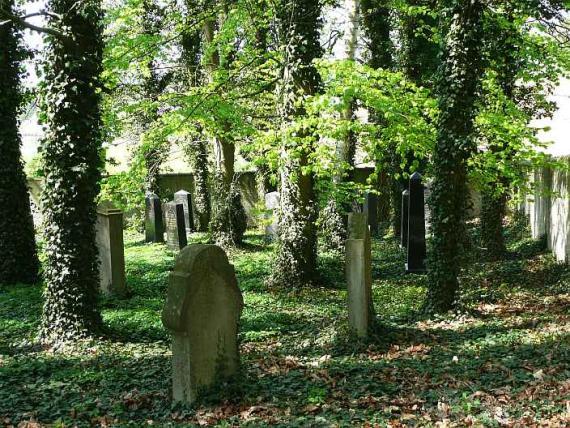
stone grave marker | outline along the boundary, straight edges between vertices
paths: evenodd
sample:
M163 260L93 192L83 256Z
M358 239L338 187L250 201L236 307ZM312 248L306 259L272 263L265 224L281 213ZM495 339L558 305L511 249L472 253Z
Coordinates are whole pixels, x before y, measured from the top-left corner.
M265 194L265 209L271 211L271 214L268 214L267 220L271 219L271 223L267 224L265 228L265 235L267 241L273 241L277 239L278 227L278 219L277 212L279 208L280 204L280 196L279 192L272 192Z
M364 338L368 336L369 328L373 320L374 316L371 287L372 282L371 267L371 244L370 231L366 214L364 213L350 213L348 219L348 231L349 237L346 242L346 275L348 290L348 301L349 323L351 329L355 332L358 337Z
M426 249L426 241L424 187L422 183L422 176L417 171L410 177L409 192L408 238L406 272L409 273L426 273L426 268L425 261L427 252Z
M160 199L155 193L147 193L145 200L145 241L159 243L164 242L164 228L162 208Z
M191 194L187 191L183 190L180 190L174 194L174 202L178 204L182 204L184 209L184 217L186 229L187 233L191 233L194 229L194 224L192 198Z
M402 248L407 248L408 240L408 233L409 211L408 213L409 207L409 190L404 190L402 193L402 203L401 208L402 206L401 217L401 244L400 244Z
M187 246L187 239L185 221L184 208L182 204L178 204L175 202L169 202L164 205L167 241L166 242L169 249L177 251L181 250Z
M100 263L99 274L100 272L100 289L104 294L120 296L125 296L127 292L126 287L125 266L123 232L123 211L116 209L109 203L102 203L97 207L96 239Z
M377 236L379 232L378 213L378 196L374 193L370 192L365 195L363 210L363 212L367 214L368 219L368 223L370 226L370 232L372 236Z
M215 245L194 244L187 247L178 254L173 272L170 274L167 298L162 315L163 325L173 333L172 351L173 400L193 403L200 392L206 390L217 382L225 380L236 374L239 367L239 354L237 336L240 317L243 306L243 298L238 286L234 269L223 250Z

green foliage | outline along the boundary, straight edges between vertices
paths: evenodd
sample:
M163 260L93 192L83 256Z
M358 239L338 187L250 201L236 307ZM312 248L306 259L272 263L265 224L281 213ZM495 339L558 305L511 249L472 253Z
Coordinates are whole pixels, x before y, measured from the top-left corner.
M0 284L27 283L35 283L38 278L39 264L36 251L35 234L20 147L21 143L18 115L21 111L20 75L21 73L20 62L23 58L23 52L20 45L21 34L14 24L9 21L0 23L0 150L2 157L0 164ZM15 8L12 0L2 0L0 4L0 8L13 14Z
M48 47L45 54L42 108L42 119L47 129L41 148L44 161L45 182L42 203L44 222L45 249L47 256L45 271L46 286L41 335L46 342L73 341L88 334L96 329L100 321L97 305L97 291L99 283L98 254L95 242L96 201L99 190L101 155L100 75L103 46L100 3L94 0L78 3L68 0L51 0L48 5L51 13L49 20L50 26L67 35L65 39L51 35L46 36Z

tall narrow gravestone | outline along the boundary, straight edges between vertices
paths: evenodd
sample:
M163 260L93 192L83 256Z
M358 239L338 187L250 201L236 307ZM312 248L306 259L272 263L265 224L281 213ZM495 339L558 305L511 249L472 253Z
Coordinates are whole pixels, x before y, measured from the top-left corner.
M402 193L402 201L401 224L401 248L407 248L408 242L408 232L409 210L409 190L404 190Z
M184 217L187 234L188 233L192 232L194 228L194 223L192 203L192 198L190 193L184 190L180 190L174 194L174 202L178 204L182 204L184 209Z
M425 262L426 256L425 219L424 188L422 181L422 176L416 171L410 178L409 186L408 233L407 259L406 268L406 273L426 273L426 268Z
M370 232L372 236L377 236L379 232L378 215L378 196L374 193L367 193L364 201L363 212L367 215L368 219L368 223L370 227Z
M145 200L145 241L159 243L164 242L164 228L162 210L161 202L158 196L153 193L147 193Z
M182 204L178 204L175 202L169 202L164 205L165 209L165 217L167 241L167 247L172 250L178 251L187 246L187 241L185 221L184 208Z
M220 247L213 245L194 244L187 247L178 255L173 272L170 275L167 299L162 315L162 320L165 327L173 333L172 351L173 400L192 403L200 392L220 381L227 379L236 374L239 367L239 354L237 337L239 321L243 305L243 298L238 286L234 270L225 253Z
M100 290L105 294L120 296L126 295L125 261L124 256L123 227L123 212L109 204L105 203L98 206L97 210L96 239L98 249L100 264L99 270L100 274Z
M365 213L350 213L348 220L348 229L349 237L346 242L346 275L348 290L348 307L350 328L355 332L357 336L363 338L367 337L369 329L374 316L371 287L372 282L371 269L371 240L367 217Z

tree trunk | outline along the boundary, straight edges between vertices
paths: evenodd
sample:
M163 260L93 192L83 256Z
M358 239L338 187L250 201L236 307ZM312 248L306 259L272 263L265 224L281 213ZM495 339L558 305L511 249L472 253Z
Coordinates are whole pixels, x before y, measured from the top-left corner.
M496 179L483 189L482 196L481 231L482 245L486 248L489 259L495 261L504 257L507 252L503 230L504 217L507 211L507 190L509 186L508 180L503 176ZM499 57L494 59L497 63L496 69L503 93L509 100L516 101L514 94L519 65L517 61L519 46L516 41L519 36L514 23L515 19L513 12L507 10L508 25L501 25L497 44L498 52L495 54ZM507 147L494 145L489 149L496 152L504 151Z
M232 247L242 242L247 225L246 215L241 200L241 195L235 179L234 169L235 157L235 144L227 134L223 136L216 136L212 138L215 166L213 178L212 218L210 224L210 229L215 242L225 248ZM221 65L219 51L214 49L206 65L207 74L210 82L214 82L214 74ZM202 27L204 41L206 46L213 43L215 34L215 20L207 20Z
M97 329L101 321L97 306L97 293L99 281L98 254L95 241L96 204L101 174L101 115L100 111L99 78L102 68L102 31L100 2L89 0L78 5L75 0L50 0L48 4L50 13L50 27L70 33L74 42L64 42L49 36L44 70L46 83L44 109L48 129L42 147L44 156L46 176L43 201L47 261L45 299L41 331L41 336L45 342L71 341L89 334Z
M18 117L21 106L19 67L22 53L19 44L20 35L11 21L0 23L0 151L2 158L0 165L0 284L35 283L38 279L39 262L37 257L34 228L26 179L21 156L21 142ZM12 0L0 0L0 8L14 15L14 4Z
M273 284L291 287L299 287L313 282L316 278L317 259L316 206L314 186L314 178L311 172L304 172L302 168L308 165L308 158L311 148L306 147L300 148L290 144L289 137L284 137L281 145L280 175L281 179L280 190L281 195L278 234L278 253L271 280ZM282 0L279 4L277 13L279 40L286 56L279 93L283 97L278 100L278 113L285 128L297 116L304 115L304 109L295 106L295 98L299 94L310 95L316 93L320 86L320 76L311 62L322 54L319 38L319 30L321 26L321 2L317 0Z
M185 152L193 172L194 184L194 202L196 227L198 231L207 233L211 219L211 199L209 185L208 152L204 133L202 127L196 123L196 131L197 138L189 141L185 148ZM185 68L185 80L186 84L189 88L202 85L200 58L202 47L200 31L192 28L182 34L182 61ZM189 1L187 10L191 11L193 5Z
M429 259L429 277L426 310L432 313L444 312L452 308L455 304L459 286L458 280L461 264L462 245L465 226L465 213L467 202L467 175L466 164L469 158L477 149L473 136L474 120L478 90L483 68L481 46L482 35L483 7L480 0L456 0L451 11L451 23L445 39L438 95L440 111L436 149L434 155L434 170L435 174L430 202L432 213L432 247Z

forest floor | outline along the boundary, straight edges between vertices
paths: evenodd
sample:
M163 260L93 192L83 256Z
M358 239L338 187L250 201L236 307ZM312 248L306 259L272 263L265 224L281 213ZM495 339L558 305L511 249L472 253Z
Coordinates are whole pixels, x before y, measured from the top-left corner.
M462 274L461 310L434 320L423 319L419 313L425 294L425 276L403 275L404 254L389 236L374 241L373 256L374 302L379 324L373 338L363 343L349 335L342 261L330 253L321 256L322 286L300 290L268 289L264 282L271 268L272 246L265 246L260 236L249 234L244 248L231 253L245 301L240 331L242 371L239 381L223 387L193 408L171 402L170 339L159 318L165 299L168 275L176 256L160 245L144 245L139 234L126 237L127 278L130 295L126 300L106 299L101 302L104 321L108 331L100 338L55 352L35 344L42 302L40 287L13 286L0 289L0 426L39 427L110 426L258 426L277 425L291 427L370 426L570 426L570 269L555 263L551 256L541 251L540 243L520 238L521 230L509 231L509 257L502 262L486 263L476 248L469 253L468 267Z

